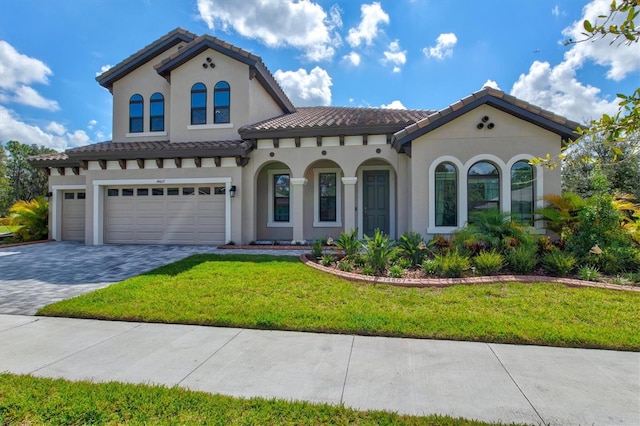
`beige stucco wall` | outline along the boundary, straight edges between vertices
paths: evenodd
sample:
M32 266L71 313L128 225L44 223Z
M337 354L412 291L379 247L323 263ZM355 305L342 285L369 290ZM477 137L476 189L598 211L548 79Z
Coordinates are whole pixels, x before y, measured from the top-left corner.
M154 66L164 58L176 52L183 42L149 61L113 84L113 132L112 136L114 141L134 141L167 140L171 130L169 117L171 108L170 89L169 83L155 71ZM144 101L144 128L143 136L136 134L130 137L126 136L129 131L129 100L133 94L142 94ZM162 93L165 99L165 132L154 132L149 135L150 123L150 98L152 94L157 92Z
M498 165L501 173L501 184L502 190L501 205L502 211L509 211L510 207L509 199L503 196L510 190L510 168L516 160L525 160L549 154L556 156L560 153L561 141L560 136L487 105L483 105L448 123L416 139L412 143L410 198L412 202L410 217L410 228L425 235L436 233L429 221L430 201L430 180L429 169L443 161L453 161L458 168L459 189L461 185L461 179L466 179L466 174L469 168L478 161L486 160ZM533 174L540 194L561 193L561 175L559 169L552 170L537 166ZM459 190L459 225L464 225L466 217L466 201L461 199ZM477 126L485 115L490 118L480 131ZM486 128L490 122L496 126L490 130ZM434 232L428 232L429 227Z

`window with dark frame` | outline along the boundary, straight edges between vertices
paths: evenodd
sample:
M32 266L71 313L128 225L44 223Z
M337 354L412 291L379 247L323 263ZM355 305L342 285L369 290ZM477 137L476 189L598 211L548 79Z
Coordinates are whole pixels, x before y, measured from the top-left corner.
M183 188L182 189L182 194L186 196L190 195L194 195L195 193L195 189L192 187L185 187Z
M144 104L143 97L139 94L135 94L130 98L129 107L129 133L138 133L143 132L143 122Z
M318 177L319 193L319 221L324 222L336 222L337 218L337 173L319 173Z
M457 226L457 169L452 163L444 162L437 166L435 172L435 226Z
M170 196L175 196L179 195L179 188L167 188L167 195Z
M152 196L164 196L164 188L152 188Z
M149 194L149 189L147 188L137 188L136 192L137 196L148 196Z
M86 196L85 192L78 192L77 195L77 199L79 200L83 200L87 197Z
M215 85L214 90L214 124L225 123L230 123L230 87L228 83L224 81L220 81Z
M469 170L467 178L467 205L469 222L472 223L472 214L475 212L495 208L500 209L500 175L496 165L486 161L481 161L473 165Z
M533 225L534 221L534 178L533 167L526 161L518 161L511 167L511 211L512 221L527 225Z
M290 222L290 174L273 174L273 222Z
M202 83L197 83L192 86L191 93L191 125L197 125L206 124L207 106L206 108L207 91L206 86Z
M157 132L164 131L164 96L160 93L154 93L150 99L150 132Z
M115 188L109 188L107 191L107 196L110 197L115 197L119 196L119 189Z
M134 191L133 188L123 188L122 191L122 195L123 197L127 196L132 196L134 195Z
M67 200L71 200L75 199L75 193L71 192L65 192L64 195L64 199Z

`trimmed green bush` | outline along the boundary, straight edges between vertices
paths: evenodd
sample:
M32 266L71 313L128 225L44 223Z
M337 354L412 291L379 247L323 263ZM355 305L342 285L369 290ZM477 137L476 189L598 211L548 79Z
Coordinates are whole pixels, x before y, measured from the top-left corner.
M576 263L575 257L570 254L561 251L557 249L551 251L542 257L542 266L548 271L559 276L566 276L572 271Z
M493 250L491 251L484 251L479 254L472 260L478 274L483 275L492 275L496 273L503 268L504 264L504 257L500 254Z
M438 271L439 267L438 263L436 259L425 259L423 262L422 266L424 274L430 276L436 275Z
M463 276L471 267L471 263L468 257L462 255L456 251L452 251L443 255L438 255L435 259L438 265L437 272L438 276L450 278L458 278Z
M517 274L529 274L534 271L537 264L537 260L536 249L533 247L520 247L507 253L505 257L507 268L511 271Z
M427 253L427 248L423 241L422 236L416 232L407 232L400 237L398 244L398 248L401 256L410 260L411 264L410 266L414 267L419 265L423 262L424 258Z
M349 257L353 256L359 252L362 248L362 243L357 237L358 230L356 228L348 233L342 232L339 238L336 240L334 242L337 247L343 250L344 254Z
M581 280L590 281L596 281L594 282L600 281L601 277L600 273L598 268L592 265L585 265L580 267L577 274Z
M390 267L388 273L389 277L394 278L400 278L404 275L404 270L401 266L396 264Z

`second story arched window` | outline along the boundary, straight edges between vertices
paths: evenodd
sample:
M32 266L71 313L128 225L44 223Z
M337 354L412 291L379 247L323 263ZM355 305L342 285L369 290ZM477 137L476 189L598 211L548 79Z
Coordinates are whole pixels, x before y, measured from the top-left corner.
M164 131L164 96L160 93L156 92L151 96L150 101L150 131L155 132Z
M143 97L139 94L135 94L130 98L129 105L129 133L138 133L143 132L143 122L144 104Z
M206 124L207 108L207 91L206 86L202 83L197 83L192 86L191 91L191 124L194 125L202 124Z
M214 123L230 123L230 87L228 83L224 81L220 81L215 85L214 90Z

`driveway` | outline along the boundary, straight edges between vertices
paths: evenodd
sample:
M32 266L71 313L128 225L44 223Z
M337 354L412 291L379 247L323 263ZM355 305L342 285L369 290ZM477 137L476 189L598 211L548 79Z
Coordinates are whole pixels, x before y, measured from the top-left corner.
M32 315L43 306L95 290L198 253L235 253L239 250L218 250L215 246L199 245L182 246L174 245L114 245L88 246L80 243L66 242L52 242L6 248L0 248L0 314L13 314ZM262 250L249 250L242 253L266 253ZM283 251L276 254L296 254L301 252Z

